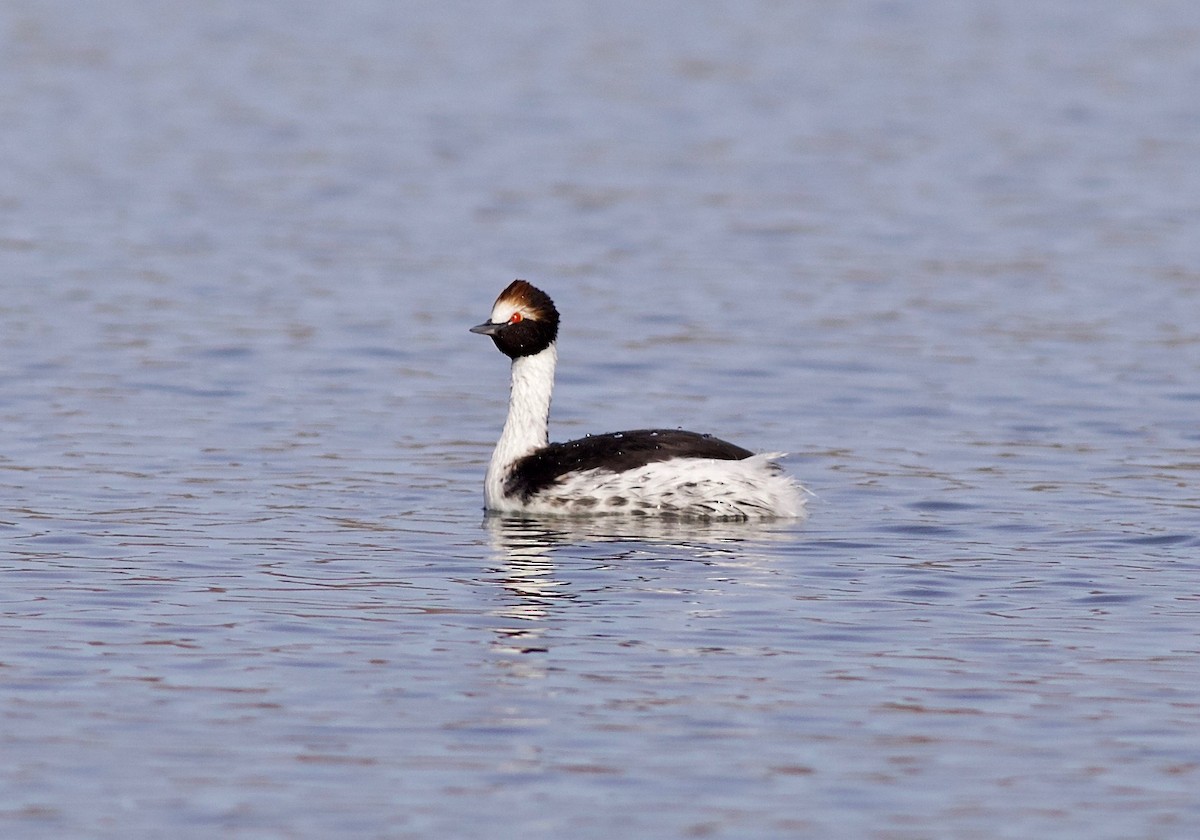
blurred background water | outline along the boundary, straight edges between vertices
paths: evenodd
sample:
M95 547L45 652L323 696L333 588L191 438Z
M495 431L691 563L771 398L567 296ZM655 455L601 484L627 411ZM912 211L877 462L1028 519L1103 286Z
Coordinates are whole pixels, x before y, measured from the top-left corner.
M481 4L9 0L0 10L0 827L3 837L1088 837L1192 837L1200 819L1200 422L1200 7L1188 2L500 2ZM662 424L711 431L752 448L792 451L787 468L815 492L808 521L755 526L489 521L481 515L481 477L506 406L506 360L467 329L517 275L546 287L565 314L553 436Z

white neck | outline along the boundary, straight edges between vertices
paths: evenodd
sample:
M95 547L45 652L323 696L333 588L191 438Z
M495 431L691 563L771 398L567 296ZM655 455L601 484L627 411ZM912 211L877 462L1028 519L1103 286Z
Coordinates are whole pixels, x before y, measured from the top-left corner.
M546 349L534 355L518 357L512 362L510 400L508 416L490 462L485 483L485 503L490 510L502 507L504 481L513 462L548 444L548 420L557 359L556 345L552 342Z

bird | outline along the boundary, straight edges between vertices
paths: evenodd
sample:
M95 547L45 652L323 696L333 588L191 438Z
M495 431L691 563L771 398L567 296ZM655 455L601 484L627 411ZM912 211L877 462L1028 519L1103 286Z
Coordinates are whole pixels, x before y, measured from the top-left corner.
M652 428L593 435L561 443L549 443L549 415L557 362L557 344L560 316L549 294L520 278L512 282L497 297L488 320L469 330L492 338L497 349L512 360L508 415L488 465L484 485L485 509L492 513L521 516L614 514L728 520L799 518L805 516L805 489L783 472L776 460L787 453L756 453L711 435L676 429Z

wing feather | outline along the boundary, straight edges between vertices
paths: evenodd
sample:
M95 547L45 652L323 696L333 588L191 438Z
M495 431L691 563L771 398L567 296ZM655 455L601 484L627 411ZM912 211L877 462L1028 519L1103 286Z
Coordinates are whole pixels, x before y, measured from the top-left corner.
M566 474L594 469L617 473L639 468L647 464L679 458L702 458L724 460L741 460L754 455L751 451L710 435L679 430L645 429L590 436L562 443L553 443L526 456L516 462L505 484L506 493L519 496L525 500L554 484Z

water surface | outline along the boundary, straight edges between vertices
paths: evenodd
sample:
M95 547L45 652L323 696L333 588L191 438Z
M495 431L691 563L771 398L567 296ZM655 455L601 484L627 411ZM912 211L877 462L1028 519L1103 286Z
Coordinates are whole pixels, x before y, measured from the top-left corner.
M1200 167L1200 15L1190 3L1017 3L991 10L950 3L495 3L482 10L375 2L176 5L123 0L94 8L63 2L11 2L1 14L0 343L0 834L13 837L1061 837L1191 837L1200 821L1200 493ZM480 511L482 472L505 410L506 361L468 329L516 275L545 286L564 312L554 436L664 424L710 431L755 449L791 451L786 466L814 492L809 520L758 525L493 520Z

